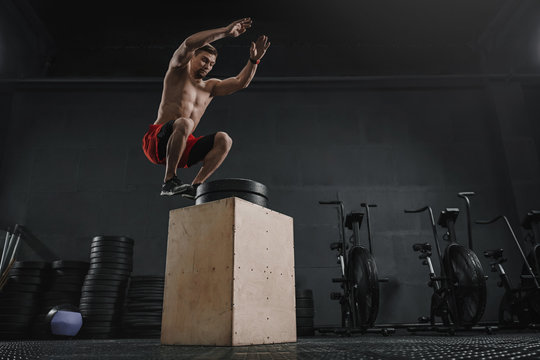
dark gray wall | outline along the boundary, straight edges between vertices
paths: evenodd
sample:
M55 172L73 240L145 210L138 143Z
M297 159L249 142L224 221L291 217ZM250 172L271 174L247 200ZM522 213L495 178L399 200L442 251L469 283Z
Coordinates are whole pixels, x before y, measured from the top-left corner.
M271 188L270 208L295 218L295 254L297 287L314 289L317 325L339 324L339 305L329 299L329 292L339 290L330 280L340 274L329 244L338 238L335 210L317 205L318 200L335 199L337 192L348 210L357 209L362 201L378 203L379 207L373 211L374 247L380 274L391 279L383 285L379 322L410 322L427 313L430 291L426 286L427 272L410 248L414 242L432 241L427 216L404 215L402 209L430 204L437 212L446 207L463 207L455 193L465 190L478 192L472 206L475 219L506 213L515 224L529 207L539 206L537 166L528 162L538 155L520 158L524 146L528 154L538 146L531 119L538 119L538 107L529 105L538 88L529 86L523 96L519 83L504 84L494 79L492 88L472 78L458 80L436 78L426 81L379 79L345 79L302 82L259 79L250 88L228 97L214 99L196 132L202 134L224 130L235 140L229 157L212 178L240 177L258 180ZM159 197L164 168L149 163L141 149L141 138L155 118L161 90L160 81L86 82L45 82L20 82L4 90L12 96L10 117L2 122L6 141L1 161L0 196L0 225L25 224L63 259L88 259L90 237L101 234L126 235L135 238L135 274L163 274L165 263L168 211L192 204L181 198ZM507 270L515 275L521 266L504 227L474 228L477 249L505 247L511 260ZM500 292L492 275L489 281L490 298L485 319L494 321ZM519 130L507 132L513 129L511 113L522 114ZM182 179L190 182L197 168L179 172ZM458 224L459 236L465 241L465 223L462 215ZM22 248L21 258L37 258L28 248ZM504 91L513 93L516 101L505 100ZM481 259L487 272L487 262Z

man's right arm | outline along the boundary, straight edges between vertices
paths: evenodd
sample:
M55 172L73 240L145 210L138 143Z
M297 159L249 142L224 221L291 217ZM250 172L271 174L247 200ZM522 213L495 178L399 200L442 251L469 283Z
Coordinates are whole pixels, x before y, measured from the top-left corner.
M251 18L243 18L245 19L238 20L225 27L209 30L202 31L192 35L187 38L174 53L169 65L173 67L181 68L186 66L192 57L197 49L205 45L228 36L236 37L246 31L251 25Z

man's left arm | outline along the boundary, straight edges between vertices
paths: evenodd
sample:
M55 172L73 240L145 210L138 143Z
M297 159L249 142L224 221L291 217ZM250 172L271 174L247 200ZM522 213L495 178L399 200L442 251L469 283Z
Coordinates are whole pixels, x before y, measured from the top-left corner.
M250 58L247 64L237 76L222 80L214 79L213 82L215 82L211 92L212 96L222 96L231 94L248 86L253 78L260 60L264 55L270 44L267 36L263 35L258 38L256 43L252 42L250 49Z

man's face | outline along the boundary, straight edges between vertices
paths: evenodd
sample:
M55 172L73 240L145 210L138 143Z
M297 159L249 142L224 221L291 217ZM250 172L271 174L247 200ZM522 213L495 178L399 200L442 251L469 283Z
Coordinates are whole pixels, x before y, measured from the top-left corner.
M216 61L216 56L205 51L201 51L195 56L191 59L192 65L192 70L195 78L203 78L208 75L208 74L212 69Z

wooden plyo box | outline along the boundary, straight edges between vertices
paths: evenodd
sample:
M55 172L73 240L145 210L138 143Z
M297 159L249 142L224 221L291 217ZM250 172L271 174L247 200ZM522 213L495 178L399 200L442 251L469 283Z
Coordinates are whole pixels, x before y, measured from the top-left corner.
M295 289L293 235L293 218L235 197L170 211L161 338L161 343L171 345L200 345L231 346L293 342L296 340Z

